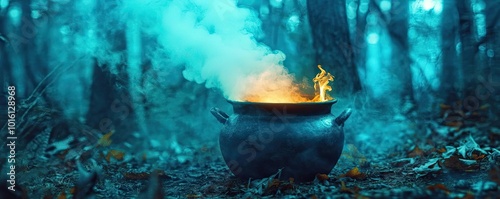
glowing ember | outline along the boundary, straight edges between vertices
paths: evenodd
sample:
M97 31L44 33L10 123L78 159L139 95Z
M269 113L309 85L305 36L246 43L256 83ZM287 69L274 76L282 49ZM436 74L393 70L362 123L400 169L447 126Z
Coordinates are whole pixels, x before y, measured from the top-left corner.
M306 95L301 92L300 88L304 87L293 82L293 77L284 72L278 77L271 72L267 71L253 77L249 77L252 86L246 88L246 93L243 98L243 101L254 102L279 103L290 103L313 102L318 102L332 100L333 98L327 94L327 91L331 91L332 87L327 84L334 81L334 76L327 72L318 64L320 71L313 80L314 83L315 95L313 99L307 98Z

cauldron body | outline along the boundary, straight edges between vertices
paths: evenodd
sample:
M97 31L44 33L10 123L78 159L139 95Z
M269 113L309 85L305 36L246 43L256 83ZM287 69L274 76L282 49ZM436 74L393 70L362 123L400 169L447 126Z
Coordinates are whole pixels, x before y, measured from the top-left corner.
M234 114L230 116L216 108L212 108L211 113L224 125L220 133L219 142L221 152L226 163L235 176L245 179L250 178L254 179L268 177L279 172L279 178L284 179L293 178L297 181L310 181L319 173L328 174L337 162L343 149L344 141L343 124L351 113L350 108L337 117L330 113L331 107L335 101L312 103L258 103L229 101L233 106Z

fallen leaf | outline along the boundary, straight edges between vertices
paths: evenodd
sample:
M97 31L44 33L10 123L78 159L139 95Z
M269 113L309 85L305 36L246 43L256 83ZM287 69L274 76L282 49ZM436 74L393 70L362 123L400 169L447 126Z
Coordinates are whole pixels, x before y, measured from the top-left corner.
M132 173L128 172L123 174L124 178L130 180L144 180L149 179L150 173L144 172L136 173Z
M486 155L484 154L479 154L479 155L476 153L474 151L471 157L473 160L480 160L486 157Z
M344 181L341 181L341 185L340 192L343 193L357 194L357 193L362 190L359 187L355 186L351 188L349 188L346 186Z
M201 196L199 195L193 194L189 194L185 196L187 197L185 198L192 199L197 198L201 198Z
M472 159L472 154L475 153L483 154L487 154L487 152L480 148L480 147L475 141L472 136L473 135L469 135L466 139L462 145L457 148L458 152L462 157L462 158L471 159Z
M434 184L436 185L431 185L427 187L428 190L433 191L441 190L447 192L445 193L449 194L449 189L443 184Z
M499 168L494 166L494 168L493 166L489 172L489 177L490 177L492 181L497 182L495 183L500 184L500 170Z
M340 176L343 177L349 177L354 179L358 179L361 180L366 179L367 175L364 173L360 172L358 167L355 167L346 173Z
M475 198L473 194L474 193L468 192L467 192L465 196L462 198L460 199L474 199Z
M445 153L447 151L446 148L443 147L436 150L438 151L436 152L441 153Z
M268 183L268 188L271 187L278 187L280 184L280 180L276 179L274 179Z
M67 197L65 192L63 192L56 198L59 199L66 199Z
M67 150L64 150L58 153L57 156L59 159L64 160L65 160L66 156L69 152L70 149L65 149Z
M444 162L444 166L451 169L462 171L472 171L480 169L480 165L475 161L474 160L470 160L460 159L458 156L454 155L450 157L445 159Z
M150 178L151 174L152 173L146 172L141 172L137 173L129 172L125 172L127 173L123 173L124 178L130 180L145 180ZM156 172L159 178L168 178L169 176L162 170L156 170L152 172Z
M109 150L105 158L108 163L111 161L111 157L113 157L115 159L120 161L123 160L124 154L124 152L117 150Z
M490 108L490 105L489 104L485 104L481 106L478 108L481 110L486 110Z
M113 134L115 132L111 131L108 133L107 133L101 137L98 141L97 145L100 146L109 146L112 142L112 140L110 138Z
M329 176L326 174L317 174L316 177L320 182L323 182L329 179Z
M450 105L442 104L440 104L440 108L443 110L448 110L452 108Z
M408 153L408 157L413 157L422 156L424 155L424 151L422 150L417 146L415 146L413 150Z
M447 121L443 124L446 126L459 128L463 126L463 122L459 121Z
M423 176L428 175L426 174L438 172L442 169L438 163L439 158L434 158L429 160L428 161L428 162L418 167L412 169L417 173L417 178Z

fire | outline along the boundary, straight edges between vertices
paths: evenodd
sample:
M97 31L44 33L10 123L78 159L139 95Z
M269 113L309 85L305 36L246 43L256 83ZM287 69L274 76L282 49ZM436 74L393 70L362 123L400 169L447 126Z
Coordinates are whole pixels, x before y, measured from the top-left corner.
M316 93L315 97L312 101L316 102L320 101L324 101L331 100L334 99L325 92L327 91L331 91L332 87L328 85L330 81L334 82L334 76L333 76L329 73L326 72L321 66L322 65L318 65L318 69L319 68L321 72L317 74L315 78L313 78L314 86Z
M326 92L333 90L329 83L334 81L334 76L327 72L318 64L320 71L313 80L315 92L314 96L312 99L303 93L300 88L305 87L298 84L293 81L293 77L287 73L280 71L277 76L276 73L270 71L266 71L258 75L249 77L247 80L253 85L246 88L246 93L243 98L243 101L254 102L279 103L290 103L313 102L320 102L334 99Z

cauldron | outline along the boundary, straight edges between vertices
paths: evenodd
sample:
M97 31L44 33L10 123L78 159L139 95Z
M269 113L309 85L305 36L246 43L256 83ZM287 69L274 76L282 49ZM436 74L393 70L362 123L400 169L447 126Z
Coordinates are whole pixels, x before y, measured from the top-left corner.
M314 180L316 174L328 174L336 164L341 154L344 143L343 125L351 114L351 110L347 109L337 117L331 114L331 106L338 101L332 100L327 102L295 103L263 103L228 101L233 106L234 114L230 116L217 108L212 108L211 113L224 125L220 133L219 142L221 152L225 162L234 175L243 179L256 179L269 177L275 174L280 173L276 177L287 180L292 177L296 181L309 181Z

